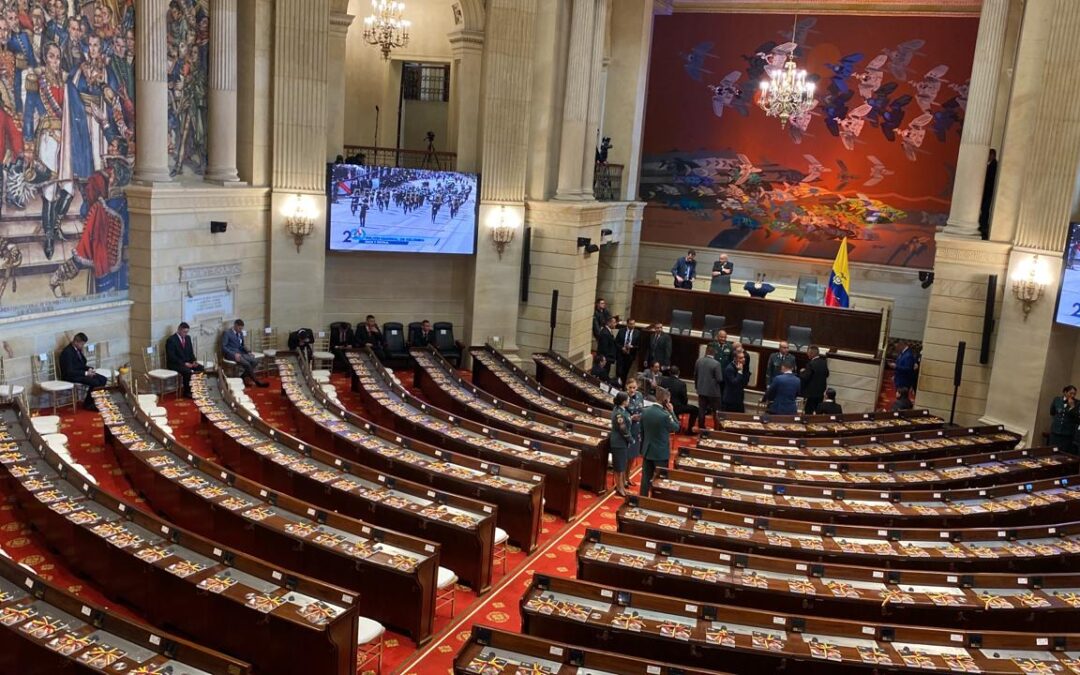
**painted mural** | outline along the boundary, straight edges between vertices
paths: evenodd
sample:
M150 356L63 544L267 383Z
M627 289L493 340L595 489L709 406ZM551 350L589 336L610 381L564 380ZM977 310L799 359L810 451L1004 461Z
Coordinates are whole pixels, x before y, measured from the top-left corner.
M947 219L976 37L977 19L953 17L903 17L801 16L734 14L678 14L656 17L647 103L641 195L647 202L643 236L644 241L833 259L840 239L848 236L852 261L914 267L932 267L934 232ZM758 82L782 66L790 53L816 84L816 106L783 127L757 106Z
M204 174L207 160L207 104L209 28L209 0L170 0L167 27L168 89L168 142L171 172L174 176L181 173Z
M128 285L127 253L128 211L123 189L130 181L134 147L134 12L132 0L18 0L5 3L0 21L0 317L126 297Z

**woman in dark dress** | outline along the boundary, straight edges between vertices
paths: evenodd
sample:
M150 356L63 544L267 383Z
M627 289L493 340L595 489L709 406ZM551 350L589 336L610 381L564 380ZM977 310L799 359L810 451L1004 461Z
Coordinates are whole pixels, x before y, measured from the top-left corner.
M615 479L615 491L621 496L626 496L626 475L629 451L632 440L632 423L631 416L626 407L629 398L626 392L618 392L614 399L614 408L611 419L610 448Z

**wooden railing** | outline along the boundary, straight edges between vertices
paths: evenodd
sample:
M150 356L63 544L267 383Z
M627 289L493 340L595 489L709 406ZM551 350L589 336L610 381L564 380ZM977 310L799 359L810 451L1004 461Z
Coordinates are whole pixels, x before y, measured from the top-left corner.
M622 191L622 178L624 166L619 164L612 164L597 162L595 166L593 191L595 199L599 201L615 201L621 199Z
M435 151L398 149L394 148L367 146L344 146L344 155L346 159L358 154L362 155L364 164L374 166L390 166L406 168L418 168L456 171L456 153Z

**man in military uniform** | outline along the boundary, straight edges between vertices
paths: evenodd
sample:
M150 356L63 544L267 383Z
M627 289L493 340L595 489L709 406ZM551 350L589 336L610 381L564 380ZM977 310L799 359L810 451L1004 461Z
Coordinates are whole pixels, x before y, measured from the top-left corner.
M780 374L782 366L785 364L789 365L791 371L795 371L796 363L796 356L789 351L789 345L787 341L780 341L778 351L770 355L766 369L766 387L770 384L776 376Z

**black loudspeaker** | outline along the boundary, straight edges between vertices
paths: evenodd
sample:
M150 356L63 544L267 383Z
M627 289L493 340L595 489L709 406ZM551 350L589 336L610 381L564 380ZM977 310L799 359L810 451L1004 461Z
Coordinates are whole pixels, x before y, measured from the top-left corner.
M557 313L559 292L557 289L553 289L551 299L550 327L549 340L549 351L553 351L554 334L557 321Z
M228 223L224 221L210 221L210 229L211 233L222 233L226 232Z
M990 346L991 336L995 326L994 312L996 296L997 275L989 275L988 278L984 309L984 317L980 349L979 363L984 365L989 362L990 354Z
M531 264L530 260L531 246L531 227L524 228L522 243L522 257L520 287L520 302L527 303L529 294L529 281L531 274Z
M961 385L966 347L966 342L962 341L958 342L954 372L954 387L958 387Z

